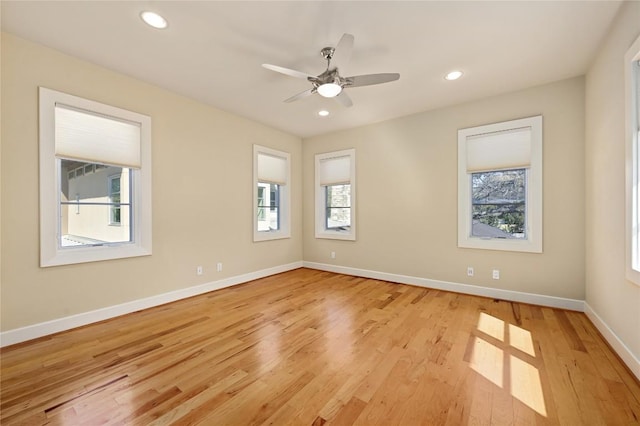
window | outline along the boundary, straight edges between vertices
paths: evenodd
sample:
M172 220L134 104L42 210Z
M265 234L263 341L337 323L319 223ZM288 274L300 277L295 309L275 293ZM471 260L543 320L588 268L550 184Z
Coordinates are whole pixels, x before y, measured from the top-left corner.
M315 155L316 219L316 227L315 234L316 238L355 240L355 149L340 151Z
M40 88L40 213L41 263L42 267L146 255L151 254L151 194L150 117L48 89Z
M458 247L531 252L542 252L542 116L523 119L465 129L458 131Z
M254 225L254 241L270 240L290 237L290 154L254 144Z
M626 180L626 232L627 239L626 244L626 275L627 279L640 286L640 159L640 36L627 52L625 57L626 107L626 161L628 165Z

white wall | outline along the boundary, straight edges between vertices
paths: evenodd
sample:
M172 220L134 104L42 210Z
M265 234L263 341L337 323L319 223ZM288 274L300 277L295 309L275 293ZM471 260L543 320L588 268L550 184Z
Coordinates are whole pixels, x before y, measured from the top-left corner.
M618 351L628 351L624 357L635 356L636 375L640 375L640 288L625 279L625 115L624 56L627 50L640 33L640 2L625 2L586 77L586 303L613 333L611 337L618 340Z

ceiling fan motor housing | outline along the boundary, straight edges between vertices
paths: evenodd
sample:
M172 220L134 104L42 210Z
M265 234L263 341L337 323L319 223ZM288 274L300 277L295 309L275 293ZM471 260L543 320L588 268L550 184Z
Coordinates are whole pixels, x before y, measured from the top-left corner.
M335 48L331 47L326 47L321 50L321 54L323 57L325 59L329 61L330 61L333 56L334 52L335 52Z

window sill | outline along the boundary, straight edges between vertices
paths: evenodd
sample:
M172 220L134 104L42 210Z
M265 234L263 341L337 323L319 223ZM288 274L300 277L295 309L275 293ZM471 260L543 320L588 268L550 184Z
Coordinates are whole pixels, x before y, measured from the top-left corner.
M343 240L354 241L356 240L354 232L336 231L325 231L323 232L316 232L315 238L320 239L328 239Z
M537 253L543 253L541 241L537 242L530 240L516 240L496 239L472 238L459 238L458 245L459 248L466 248L492 250L520 252Z
M276 240L283 239L291 238L290 232L278 231L259 231L254 233L253 241L256 242Z
M151 249L140 245L123 243L119 245L92 246L79 248L79 247L57 250L49 256L43 253L41 261L41 267L46 267L109 260L124 258L146 256L151 255Z

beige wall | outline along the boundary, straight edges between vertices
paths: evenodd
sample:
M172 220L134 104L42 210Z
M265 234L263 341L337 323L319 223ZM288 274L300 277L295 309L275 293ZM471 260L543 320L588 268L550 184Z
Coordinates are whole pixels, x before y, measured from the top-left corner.
M582 300L584 295L584 80L582 77L439 110L422 113L359 128L307 139L303 144L304 260L404 275ZM538 254L457 248L457 129L543 114L544 198L544 254ZM357 190L357 242L314 239L313 163L315 154L347 148L356 148ZM493 280L490 273L493 268L501 270L501 280ZM467 266L475 267L475 277L466 277ZM330 251L336 251L336 259L330 259Z
M640 2L626 2L621 8L610 33L604 42L586 77L586 299L587 303L604 321L635 356L640 360L640 288L625 279L625 118L624 55L632 43L640 34Z
M9 35L2 34L2 169L2 213L1 329L5 331L229 277L302 260L301 215L300 199L301 195L301 139L240 117L215 109L148 84ZM152 116L153 206L153 256L46 268L39 268L38 181L38 85ZM292 153L292 239L252 243L252 147L254 143ZM204 266L204 275L196 276L196 265ZM216 272L216 262L223 262L223 272Z

